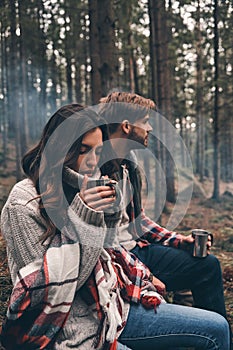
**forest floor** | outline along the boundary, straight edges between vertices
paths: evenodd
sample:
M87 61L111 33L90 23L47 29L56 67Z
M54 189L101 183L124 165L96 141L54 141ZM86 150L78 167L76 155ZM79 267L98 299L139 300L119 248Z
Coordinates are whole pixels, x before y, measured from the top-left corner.
M206 228L214 234L214 244L212 251L220 260L223 272L224 291L228 318L233 330L233 183L229 184L221 183L220 192L220 201L216 202L211 199L213 184L211 180L206 180L201 185L197 180L199 191L194 190L193 196L186 214L176 230L177 231L189 234L191 229L196 228ZM4 317L11 289L11 283L7 266L5 247L2 237L0 235L0 326ZM15 181L14 172L12 166L4 167L0 167L0 211L6 199L9 192ZM172 209L172 205L168 205L166 212L162 217L162 226L165 223Z

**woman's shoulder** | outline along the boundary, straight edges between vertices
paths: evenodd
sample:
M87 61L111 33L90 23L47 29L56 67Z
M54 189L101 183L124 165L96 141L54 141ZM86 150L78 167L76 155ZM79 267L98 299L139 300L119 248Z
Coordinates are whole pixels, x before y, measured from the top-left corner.
M16 183L11 190L7 200L6 205L26 205L29 201L38 196L38 194L34 185L32 181L28 178L26 178Z

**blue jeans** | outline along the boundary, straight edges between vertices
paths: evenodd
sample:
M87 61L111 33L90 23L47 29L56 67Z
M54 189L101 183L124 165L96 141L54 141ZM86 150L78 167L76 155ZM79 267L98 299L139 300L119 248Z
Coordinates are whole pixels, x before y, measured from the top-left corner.
M119 338L119 342L126 345L129 349L136 350L158 350L163 349L165 350L177 348L193 347L199 350L230 350L230 344L229 326L225 318L217 313L196 308L166 303L157 307L156 312L152 309L146 309L141 305L131 305L127 323ZM117 349L125 349L120 347Z

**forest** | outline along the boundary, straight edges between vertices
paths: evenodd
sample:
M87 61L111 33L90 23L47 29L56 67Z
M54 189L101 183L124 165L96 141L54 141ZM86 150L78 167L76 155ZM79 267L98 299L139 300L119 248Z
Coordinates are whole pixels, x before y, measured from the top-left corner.
M193 195L186 215L177 228L186 232L195 226L209 225L216 234L214 251L223 263L224 279L228 315L233 324L233 264L232 260L233 242L233 79L233 0L36 0L0 0L0 210L13 184L22 178L21 159L26 150L37 141L47 120L62 105L76 101L85 105L96 105L101 97L112 91L131 91L156 101L159 112L171 125L186 147L192 164L192 173L183 176L192 177ZM162 224L167 221L177 198L177 182L178 174L174 160L164 145L158 140L152 140L151 148L165 175L166 203L159 220ZM0 295L2 310L6 307L10 287L3 242L1 238ZM158 187L160 174L156 167L145 162L144 167L153 183L154 193L147 201L152 217L156 206L161 199ZM181 165L186 173L185 159Z
M233 86L232 13L232 1L200 1L168 1L98 0L22 1L0 1L1 21L0 40L1 46L0 65L0 120L1 146L0 163L5 164L9 151L9 142L14 139L16 143L16 178L21 179L20 158L30 144L35 141L48 118L60 105L75 101L88 105L98 103L100 97L112 90L132 91L155 100L161 113L175 126L184 140L191 154L195 173L203 182L204 177L214 176L213 197L219 197L219 179L227 182L233 180L232 127Z

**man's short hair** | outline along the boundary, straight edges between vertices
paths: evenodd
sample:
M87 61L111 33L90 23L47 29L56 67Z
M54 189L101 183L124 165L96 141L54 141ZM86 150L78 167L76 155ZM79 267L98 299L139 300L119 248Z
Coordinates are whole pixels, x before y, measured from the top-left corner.
M109 130L110 134L114 133L117 129L119 125L122 121L126 119L133 124L133 123L149 114L151 110L157 110L155 102L150 99L146 98L134 93L124 92L113 92L102 98L100 100L98 111L101 116L105 118L109 126Z

